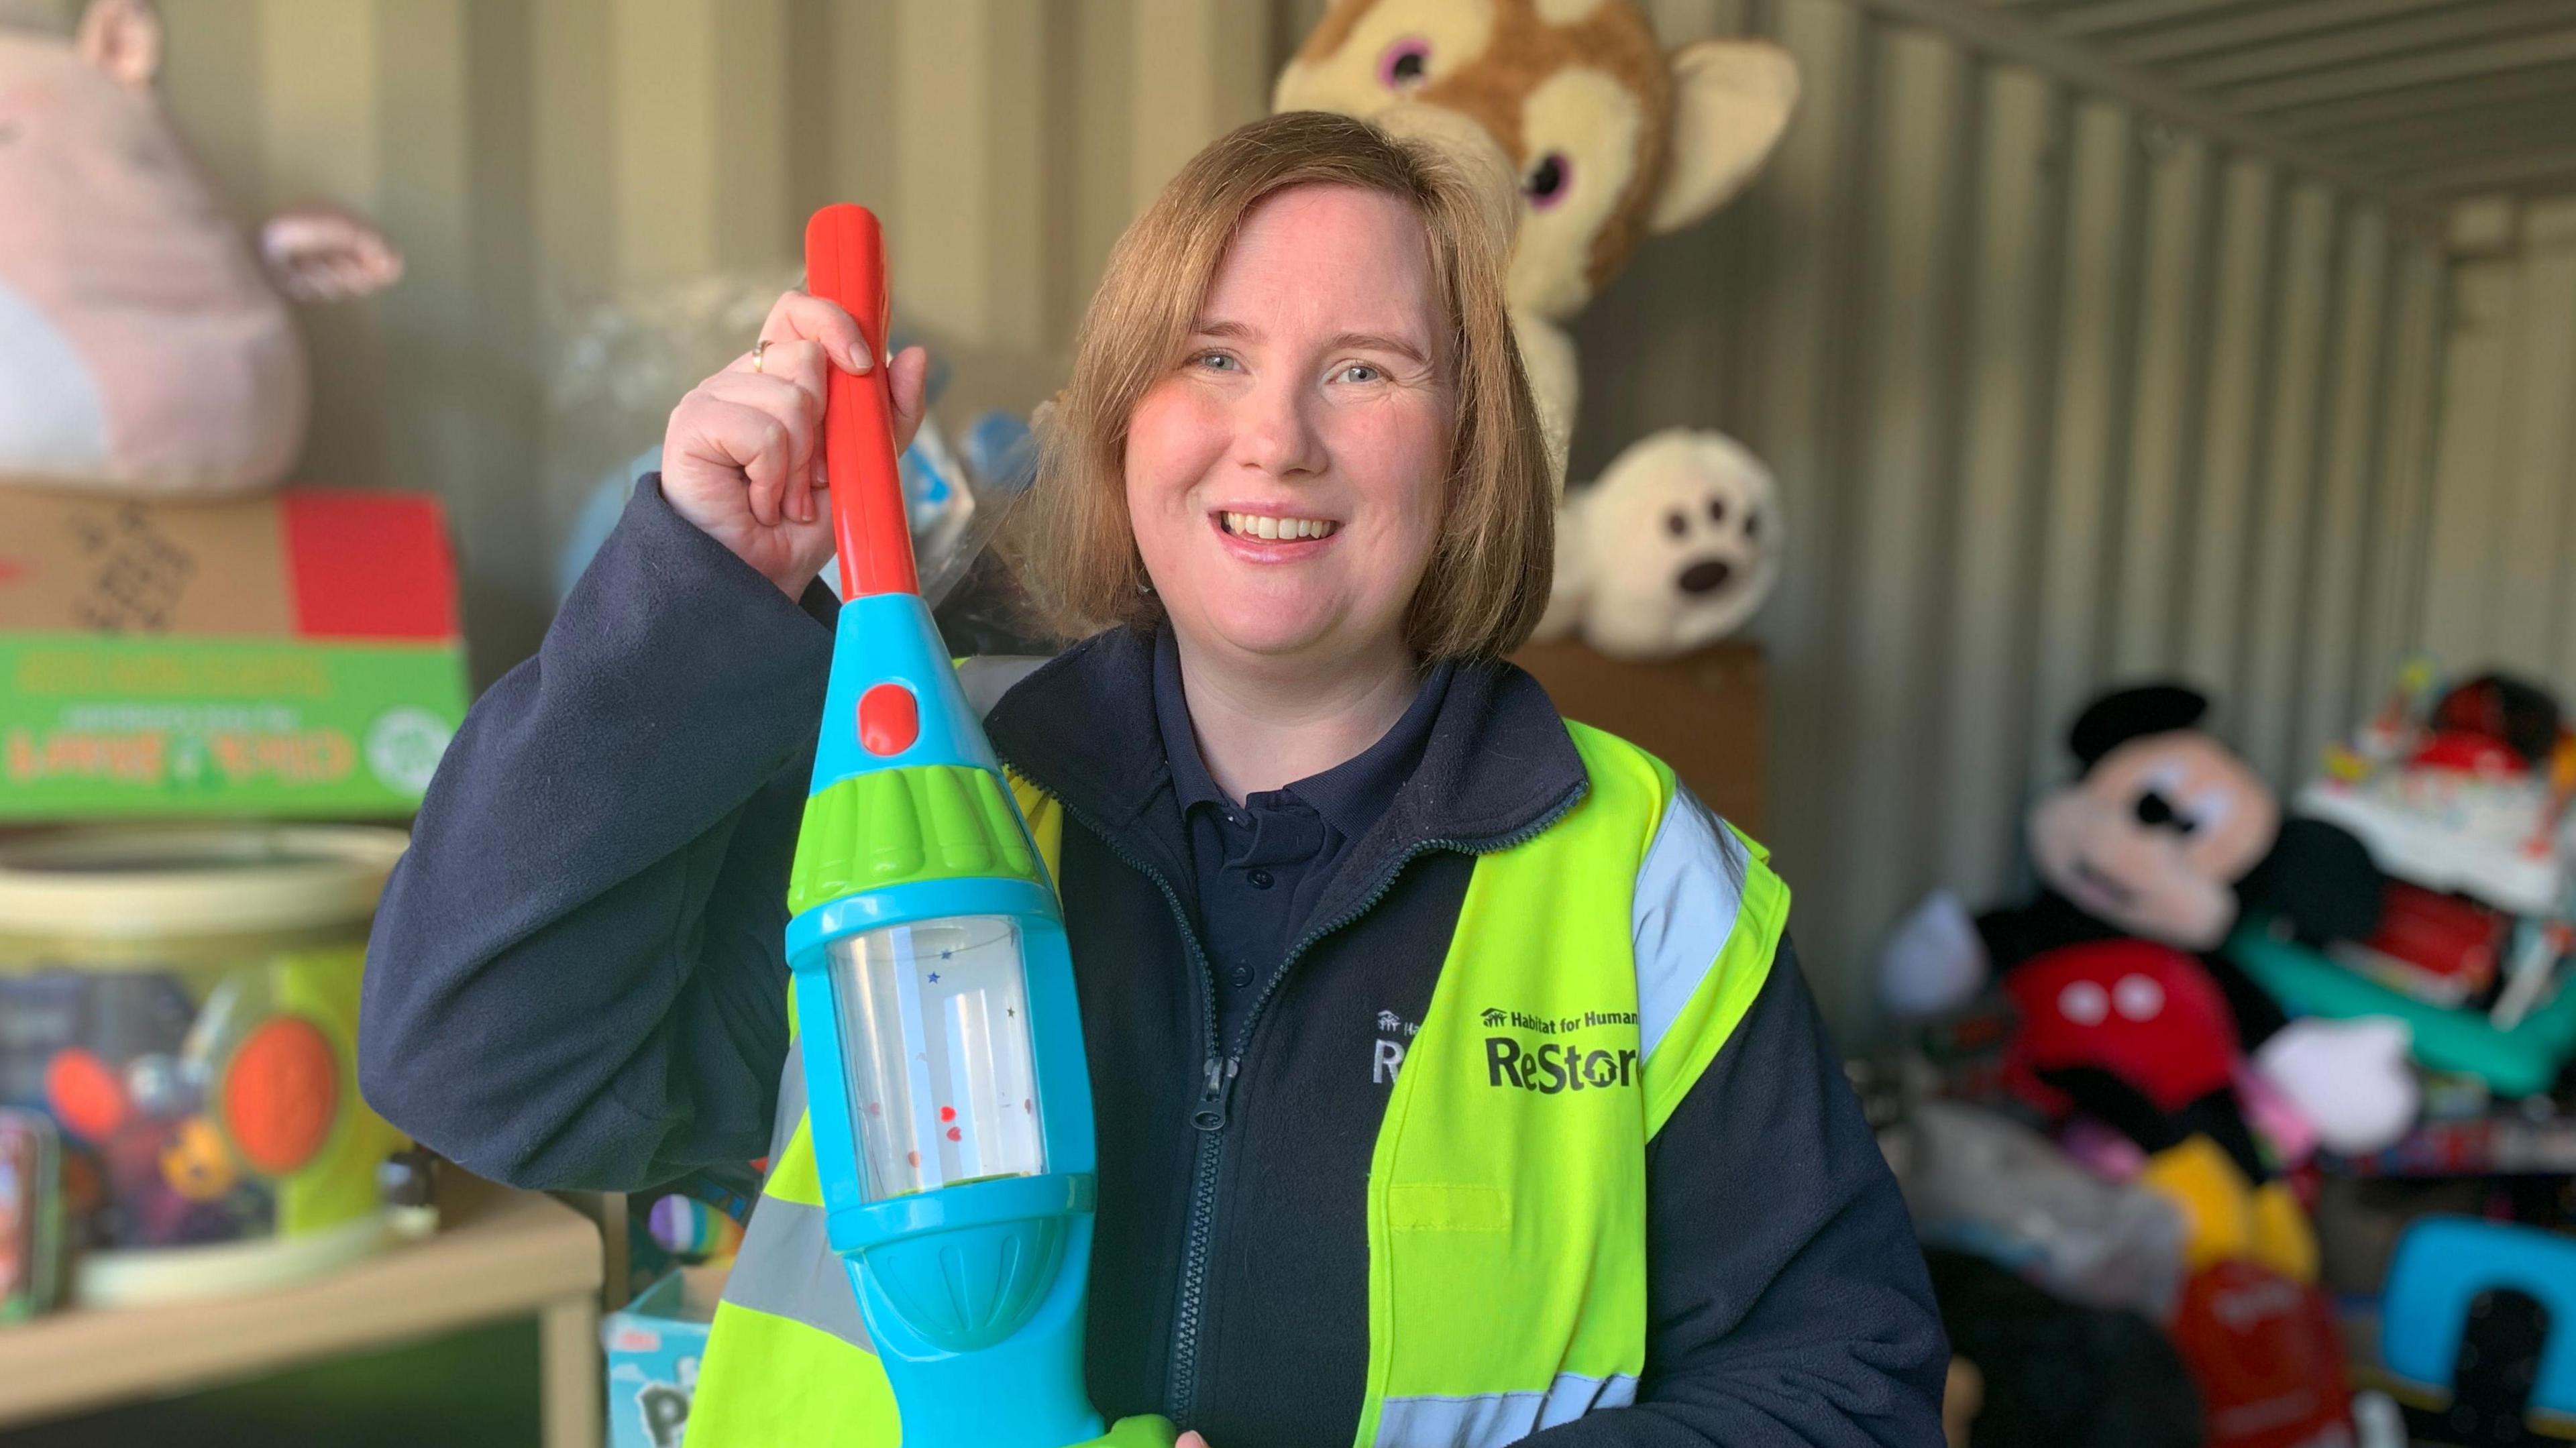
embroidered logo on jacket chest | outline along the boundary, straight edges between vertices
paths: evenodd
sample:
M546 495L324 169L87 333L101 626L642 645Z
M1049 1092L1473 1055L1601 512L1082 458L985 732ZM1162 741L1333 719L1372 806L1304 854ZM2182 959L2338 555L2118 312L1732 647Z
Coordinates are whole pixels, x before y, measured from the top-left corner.
M1391 1086L1402 1064L1407 1048L1420 1029L1419 1024L1404 1019L1392 1011L1382 1009L1375 1014L1376 1038L1373 1043L1371 1079L1373 1085Z

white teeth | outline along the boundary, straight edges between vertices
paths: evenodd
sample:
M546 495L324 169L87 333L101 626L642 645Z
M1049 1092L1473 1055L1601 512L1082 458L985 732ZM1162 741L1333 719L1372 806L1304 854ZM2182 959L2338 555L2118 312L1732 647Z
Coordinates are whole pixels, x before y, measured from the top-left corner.
M1331 536L1338 526L1327 520L1308 518L1294 518L1229 511L1220 514L1224 530L1231 534L1268 540L1294 541L1311 538L1318 539Z

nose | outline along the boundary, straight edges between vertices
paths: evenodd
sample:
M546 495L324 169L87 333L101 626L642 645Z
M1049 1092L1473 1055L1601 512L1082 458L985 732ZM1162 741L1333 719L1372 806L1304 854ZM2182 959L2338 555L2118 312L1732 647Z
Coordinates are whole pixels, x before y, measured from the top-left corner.
M1704 559L1689 566L1679 575L1678 585L1683 591L1693 594L1705 594L1724 587L1731 577L1732 567L1722 560Z
M1309 398L1304 389L1287 379L1265 379L1243 398L1238 419L1238 456L1243 464L1276 478L1322 471L1326 452L1308 409Z

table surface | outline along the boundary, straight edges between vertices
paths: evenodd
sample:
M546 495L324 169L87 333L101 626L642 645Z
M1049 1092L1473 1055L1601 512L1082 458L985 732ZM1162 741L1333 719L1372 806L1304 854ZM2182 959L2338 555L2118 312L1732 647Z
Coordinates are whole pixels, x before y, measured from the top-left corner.
M600 1239L593 1223L552 1198L466 1180L442 1192L443 1229L429 1240L398 1245L375 1257L303 1283L255 1294L208 1301L110 1310L65 1310L0 1330L0 1425L177 1392L517 1316L596 1293L603 1278Z

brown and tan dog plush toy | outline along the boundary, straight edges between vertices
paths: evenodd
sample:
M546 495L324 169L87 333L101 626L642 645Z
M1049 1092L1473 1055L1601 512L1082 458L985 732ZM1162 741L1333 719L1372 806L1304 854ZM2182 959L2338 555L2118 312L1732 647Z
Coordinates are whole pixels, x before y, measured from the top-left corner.
M1503 172L1516 181L1516 226L1508 286L1519 340L1549 439L1560 487L1579 396L1576 351L1563 325L1607 285L1649 235L1690 226L1739 192L1758 171L1784 130L1799 91L1794 61L1777 46L1760 40L1708 39L1665 53L1644 13L1630 0L1335 0L1277 81L1273 108L1329 110L1369 118L1456 150L1475 149L1474 170ZM1748 616L1770 584L1767 569L1741 568L1723 608L1673 575L1669 599L1643 607L1676 616L1630 623L1623 636L1669 640L1642 650L1656 652L1708 642L1706 627L1681 619ZM1634 496L1740 492L1740 469L1698 488L1670 476L1673 445L1622 453L1592 491ZM1568 596L1553 611L1549 633L1579 624L1585 601ZM1655 470L1654 480L1620 485L1623 471ZM1564 519L1569 538L1578 528L1579 494ZM1592 570L1560 567L1569 585ZM1594 537L1588 546L1618 548L1617 540Z
M271 217L252 242L224 211L152 91L163 39L157 17L143 0L92 0L73 40L35 28L0 26L0 480L162 495L239 493L279 482L300 451L307 412L307 365L287 301L332 301L364 296L398 279L402 257L371 224L335 208L314 205Z

